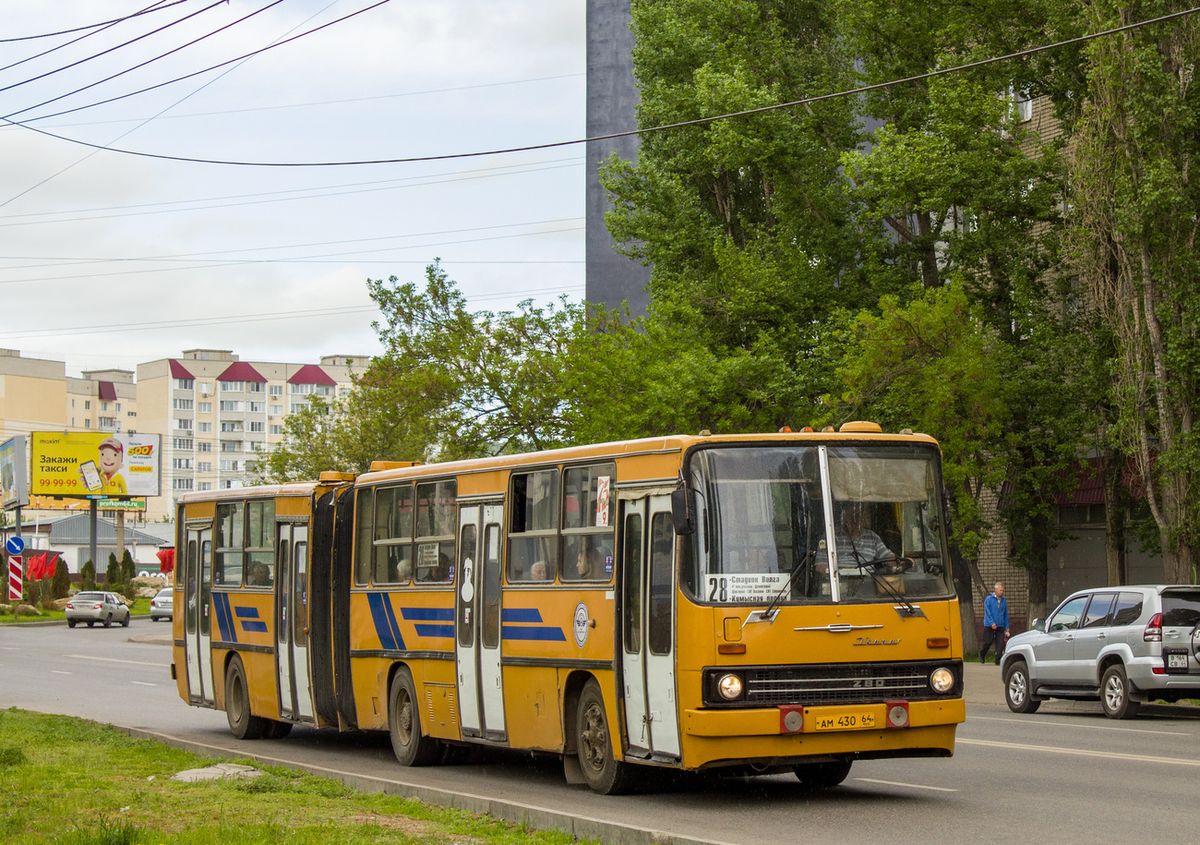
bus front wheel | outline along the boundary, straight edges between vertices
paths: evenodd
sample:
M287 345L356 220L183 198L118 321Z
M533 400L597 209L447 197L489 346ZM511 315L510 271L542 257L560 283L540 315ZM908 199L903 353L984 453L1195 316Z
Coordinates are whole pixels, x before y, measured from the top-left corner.
M230 729L235 738L252 740L262 738L266 725L266 719L252 715L244 667L239 656L234 655L227 668L225 686L225 708Z
M393 678L389 698L389 728L392 746L397 760L404 766L426 766L436 761L439 750L438 740L423 734L420 727L419 710L414 683L407 669L400 669Z
M615 760L612 751L612 741L601 691L598 683L593 678L587 682L580 696L576 719L576 745L581 769L591 789L599 794L619 794L629 791L634 778L631 764Z

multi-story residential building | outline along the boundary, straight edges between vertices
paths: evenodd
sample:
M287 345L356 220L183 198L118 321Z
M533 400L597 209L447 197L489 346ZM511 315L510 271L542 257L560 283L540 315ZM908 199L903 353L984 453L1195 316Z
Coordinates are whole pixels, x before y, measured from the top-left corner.
M282 441L285 417L306 407L312 395L334 398L350 388L353 376L365 372L369 356L323 356L319 365L242 361L229 350L186 350L180 358L166 358L137 366L139 432L159 432L163 437L163 497L149 503L147 519L169 514L176 496L190 491L235 488L246 483L256 459Z
M259 455L282 441L286 417L306 406L313 395L335 398L351 387L352 377L366 371L369 355L325 356L316 364L241 361L231 350L188 349L178 358L165 358L137 365L136 373L118 369L85 371L78 377L67 377L63 362L20 357L19 351L0 349L0 441L39 430L54 430L160 434L162 441L162 496L148 499L142 519L154 522L172 514L175 497L184 491L241 487L250 479L251 465ZM24 518L36 518L37 510L63 509L78 502L34 498Z

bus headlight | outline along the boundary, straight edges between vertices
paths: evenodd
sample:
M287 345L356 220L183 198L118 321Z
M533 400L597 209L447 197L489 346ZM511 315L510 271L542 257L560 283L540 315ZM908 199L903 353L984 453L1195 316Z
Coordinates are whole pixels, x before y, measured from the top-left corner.
M949 692L955 686L955 677L953 672L949 668L941 667L931 673L929 682L932 689L939 694L944 694Z
M732 701L741 697L743 689L743 683L741 677L735 674L726 674L717 680L717 689L722 698L728 701Z

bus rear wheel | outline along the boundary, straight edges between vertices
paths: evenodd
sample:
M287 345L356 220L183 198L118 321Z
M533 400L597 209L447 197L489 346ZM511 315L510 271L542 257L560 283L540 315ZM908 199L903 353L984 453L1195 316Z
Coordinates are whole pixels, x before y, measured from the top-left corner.
M598 683L592 678L586 684L580 696L576 718L576 746L581 768L590 788L599 794L621 794L629 791L634 781L634 775L631 764L615 760L612 751L612 741L601 691Z
M845 780L851 770L852 760L838 760L829 762L798 764L794 766L795 775L804 787L811 789L825 789L837 786Z
M438 741L422 733L420 725L419 710L414 683L406 667L398 671L393 679L389 696L389 730L394 753L400 764L407 767L430 765L436 761L440 749Z
M234 655L228 664L225 683L225 708L230 729L235 738L252 740L261 738L266 728L266 719L252 715L244 667L240 656Z

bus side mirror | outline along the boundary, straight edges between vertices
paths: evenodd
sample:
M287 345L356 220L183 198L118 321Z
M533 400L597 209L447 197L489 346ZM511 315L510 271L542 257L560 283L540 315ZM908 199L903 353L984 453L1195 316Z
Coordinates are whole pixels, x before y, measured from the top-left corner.
M673 526L677 535L688 535L694 533L695 529L694 514L694 495L686 486L682 486L671 493L671 513Z

